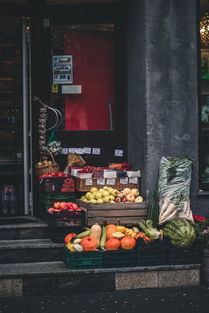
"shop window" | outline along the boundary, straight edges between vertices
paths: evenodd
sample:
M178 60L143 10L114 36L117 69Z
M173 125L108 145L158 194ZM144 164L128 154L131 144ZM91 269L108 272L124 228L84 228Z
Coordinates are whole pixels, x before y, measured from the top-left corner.
M97 24L91 25L87 24L77 25L56 25L52 27L52 54L53 84L58 86L63 99L64 111L64 131L85 131L114 130L115 126L115 99L116 53L116 34L114 24Z

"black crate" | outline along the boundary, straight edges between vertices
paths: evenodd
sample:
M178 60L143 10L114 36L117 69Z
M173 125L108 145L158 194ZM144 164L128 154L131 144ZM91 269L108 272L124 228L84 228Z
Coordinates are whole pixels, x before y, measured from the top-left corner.
M78 226L74 226L70 227L50 227L49 236L50 234L50 239L55 243L64 243L64 237L70 233L75 233L77 234L83 231L83 228Z
M86 212L83 210L79 211L70 211L62 212L58 214L52 214L46 213L46 221L48 222L50 229L50 237L53 242L64 242L64 237L68 234L73 232L74 233L78 233L82 232L84 225L85 227L86 221Z
M104 268L109 268L128 267L133 267L137 266L137 251L135 250L125 250L119 249L121 250L109 250L103 251L103 258Z
M194 246L193 247L187 248L180 248L170 247L168 250L168 264L176 265L181 264L200 264L201 262L201 255L202 251L200 247Z
M75 182L74 178L70 177L51 177L47 178L44 178L40 180L39 188L40 192L69 192L75 192Z
M149 243L145 243L142 239L137 239L137 265L140 266L161 265L165 265L168 263L167 258L168 245L169 243L165 240L153 240L153 241Z
M65 245L64 250L64 260L66 264L69 269L85 269L98 268L102 268L103 266L103 256L102 251L90 251L76 252L72 252L67 249Z

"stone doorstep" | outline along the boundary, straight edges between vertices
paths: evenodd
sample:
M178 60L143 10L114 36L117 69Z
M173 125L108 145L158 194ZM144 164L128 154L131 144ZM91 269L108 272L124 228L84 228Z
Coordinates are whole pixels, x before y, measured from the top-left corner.
M162 288L188 286L199 286L200 282L200 264L188 265L172 265L143 267L123 268L99 269L69 270L63 262L43 262L31 264L24 264L0 265L0 297L31 296L35 295L60 294L74 294L79 288L79 292L94 292L137 289L146 288Z

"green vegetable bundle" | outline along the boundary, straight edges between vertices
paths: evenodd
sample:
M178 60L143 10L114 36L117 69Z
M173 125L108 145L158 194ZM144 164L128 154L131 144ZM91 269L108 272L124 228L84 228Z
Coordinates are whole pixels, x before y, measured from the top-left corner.
M140 228L144 232L146 236L150 237L152 239L157 239L161 238L162 234L159 230L153 227L153 222L150 220L140 220L138 224Z
M196 233L194 228L191 223L187 220L182 218L178 218L171 220L163 227L163 231L164 235L170 238L171 240L172 245L179 248L187 248L191 246L194 242L196 238Z

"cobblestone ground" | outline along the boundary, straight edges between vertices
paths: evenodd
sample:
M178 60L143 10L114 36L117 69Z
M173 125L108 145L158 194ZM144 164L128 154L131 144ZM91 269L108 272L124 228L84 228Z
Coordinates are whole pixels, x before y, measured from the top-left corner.
M156 289L147 289L99 293L91 293L57 296L42 296L18 298L0 298L0 313L56 313L123 313L174 313L209 313L209 289L200 287L194 287L192 288L178 288Z

